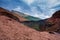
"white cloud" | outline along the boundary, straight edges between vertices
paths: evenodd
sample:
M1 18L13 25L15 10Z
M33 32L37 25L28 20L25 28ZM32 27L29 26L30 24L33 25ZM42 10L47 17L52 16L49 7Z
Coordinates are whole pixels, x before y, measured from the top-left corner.
M18 6L12 10L20 11L23 10L19 7L21 6Z
M47 2L48 2L48 5L47 6L50 7L50 8L58 4L60 4L60 1L57 0L48 0ZM49 6L48 5L49 5Z
M40 14L40 17L43 19L50 18L50 16L42 14Z
M23 13L27 13L28 11L29 10L24 10L22 7L18 6L12 10L18 11Z
M33 0L22 0L25 2L29 4L33 3L35 1Z
M20 6L17 6L17 7L13 9L13 10L21 12L26 14L29 15L29 13L25 12L24 11Z
M50 18L51 16L46 15L42 14L38 15L40 14L34 14L34 16L42 19Z
M52 16L46 15L43 13L41 13L35 9L37 8L35 7L31 7L31 11L33 12L25 12L21 11L24 10L19 7L21 6L19 6L14 9L13 10L19 11L24 13L28 15L30 15L36 17L43 19L51 17ZM51 12L52 12L52 11L51 10Z
M29 15L36 17L43 19L45 19L51 17L51 15L45 15L45 14L40 12L39 10L38 12L36 7L31 7L31 11L33 12L29 13Z
M53 7L57 5L58 4L60 4L60 2L59 2L56 0L45 0L47 1L41 0L23 0L24 2L28 4L29 7L30 5L31 11L32 12L29 12L25 10L24 10L19 6L14 9L14 10L19 11L32 16L38 17L43 19L51 17L52 15L56 10L54 9L50 9ZM39 10L38 12L37 6L38 6L43 10L42 14ZM40 5L40 3L41 3L41 4ZM32 6L32 4L33 4L33 5ZM24 12L25 11L27 12Z
M48 3L52 5L53 4L57 3L58 0L47 0Z

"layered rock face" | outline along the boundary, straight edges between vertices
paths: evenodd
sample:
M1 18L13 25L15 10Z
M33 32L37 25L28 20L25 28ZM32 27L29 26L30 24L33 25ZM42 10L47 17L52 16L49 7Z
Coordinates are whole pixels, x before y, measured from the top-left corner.
M3 13L0 11L0 40L60 40L60 34L58 34L56 33L56 34L50 34L48 32L40 32L28 27L29 27L24 25L13 18L12 18L10 16L5 15L6 13L4 12L5 14L4 15L2 15ZM1 9L0 9L1 10ZM13 16L13 15L12 15ZM21 18L20 18L21 19Z
M57 11L52 15L53 16L46 21L50 23L52 24L54 24L46 29L49 30L54 31L60 30L60 10L58 11ZM60 32L60 31L59 31L59 32Z
M51 16L55 18L60 18L60 10L58 11L57 11Z
M0 14L3 15L4 15L13 19L19 22L22 21L28 20L26 19L18 14L19 13L15 13L5 9L0 7ZM21 19L20 20L20 18L21 18Z
M30 26L30 27L40 31L45 31L50 32L54 32L58 30L60 31L60 10L58 11L57 11L53 14L51 18L46 19L37 21L23 21L22 23L28 26Z

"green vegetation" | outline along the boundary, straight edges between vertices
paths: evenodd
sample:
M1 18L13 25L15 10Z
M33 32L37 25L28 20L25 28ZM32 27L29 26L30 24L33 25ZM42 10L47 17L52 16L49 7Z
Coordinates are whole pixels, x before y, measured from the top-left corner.
M32 27L33 29L40 30L39 27L39 25L34 25L36 26Z
M18 14L23 17L29 20L36 21L41 19L36 17L35 17L25 14L24 13L12 10L12 12Z
M41 20L39 18L31 16L26 16L25 18L31 21L32 19L32 21L36 21Z

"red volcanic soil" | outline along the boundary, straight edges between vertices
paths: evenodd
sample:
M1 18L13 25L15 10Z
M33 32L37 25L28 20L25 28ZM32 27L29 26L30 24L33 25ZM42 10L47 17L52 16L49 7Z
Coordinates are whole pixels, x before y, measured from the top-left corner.
M29 28L26 26L8 17L4 16L0 16L0 40L60 40L60 35L58 34L50 34L47 32L39 32L33 29Z
M3 15L0 15L0 40L60 40L60 34L55 33L57 34L50 34L47 32L40 32L30 28L20 23L15 20L13 20L13 19Z

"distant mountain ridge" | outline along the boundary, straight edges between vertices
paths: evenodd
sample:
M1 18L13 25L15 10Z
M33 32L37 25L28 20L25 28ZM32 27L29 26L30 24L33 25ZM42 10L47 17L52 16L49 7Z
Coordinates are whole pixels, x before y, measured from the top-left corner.
M36 21L40 20L40 18L31 16L26 14L22 13L21 12L12 10L13 13L16 13L21 16L27 19L28 20L32 21Z
M53 16L47 19L35 21L27 21L21 22L24 24L30 27L40 31L45 31L52 32L56 32L60 33L60 10L58 11L57 11L52 15Z

